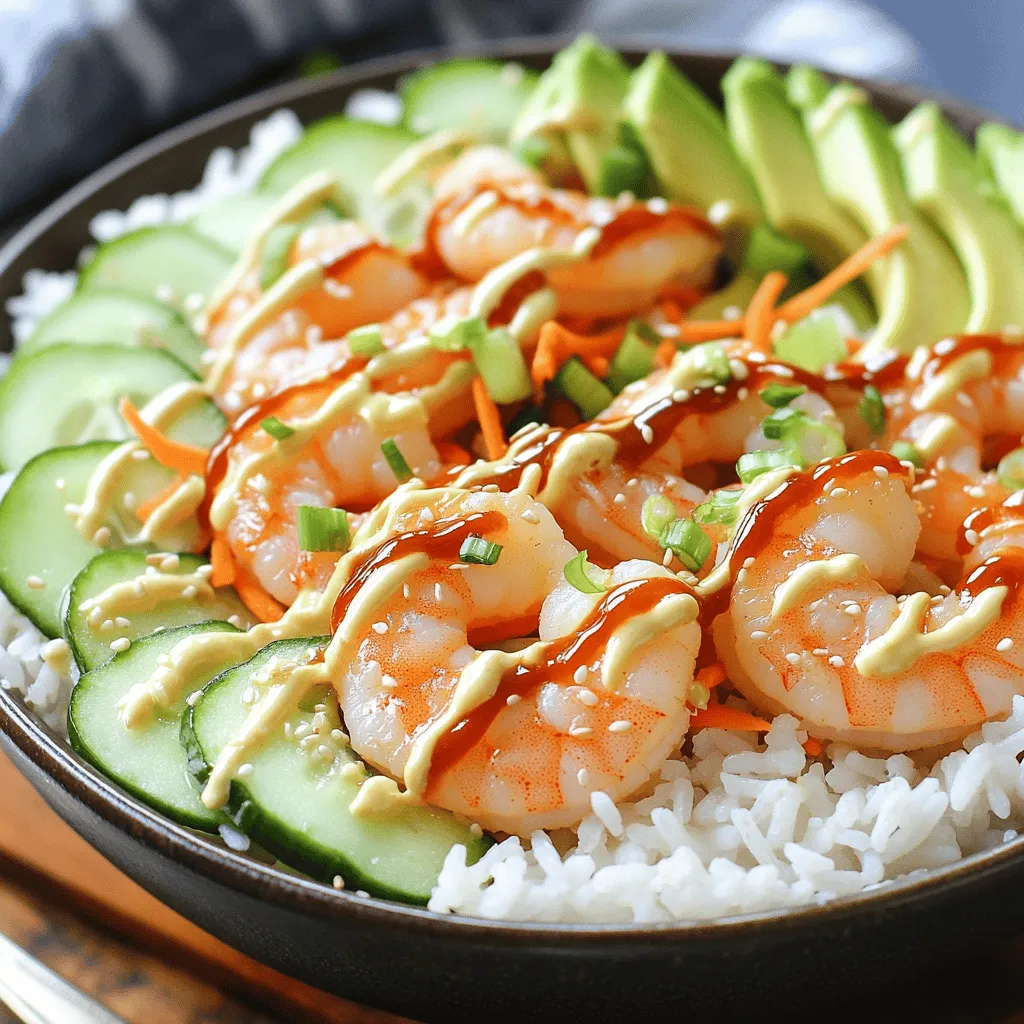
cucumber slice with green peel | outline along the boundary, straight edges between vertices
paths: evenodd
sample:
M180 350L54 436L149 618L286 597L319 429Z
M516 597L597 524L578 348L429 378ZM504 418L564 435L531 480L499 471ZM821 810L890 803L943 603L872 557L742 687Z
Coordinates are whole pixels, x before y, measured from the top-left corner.
M524 103L536 85L539 74L518 64L482 59L457 59L440 62L410 74L401 82L400 93L404 110L403 123L416 134L426 135L442 130L466 130L479 134L484 140L504 142Z
M274 205L275 197L257 193L248 193L222 199L197 212L190 221L190 225L196 232L234 254L239 254L252 235L256 227Z
M63 621L63 632L82 671L87 672L110 660L113 654L109 644L120 637L133 641L164 629L188 626L213 620L231 620L243 629L255 624L251 614L231 587L220 588L210 594L205 586L193 597L176 596L161 600L152 599L146 609L123 610L102 606L102 618L90 625L89 619L94 607L84 604L119 584L130 586L140 578L192 575L207 562L204 558L191 554L176 555L177 566L165 569L150 565L145 551L127 549L99 553L76 576L69 589ZM119 614L129 625L115 625L113 621Z
M61 635L63 595L78 573L105 548L78 533L74 519L65 511L65 504L81 505L91 478L104 459L118 447L117 442L95 442L90 444L47 450L29 461L21 470L0 502L0 590L48 637ZM133 506L161 492L173 478L174 474L149 458L142 461L130 460L119 475L104 519L111 535L105 546L112 549L125 546L125 538L138 534L139 523L124 503L130 493ZM169 550L195 550L201 537L197 522L188 519L160 540Z
M185 753L180 742L180 723L186 700L155 715L149 722L130 729L123 724L117 704L133 685L145 680L157 667L159 658L186 637L202 633L237 632L229 623L213 621L164 631L135 641L130 648L83 675L73 690L68 719L69 740L76 751L124 789L163 814L188 827L213 832L230 820L220 812L207 809L200 799L201 790L189 772ZM195 679L188 692L196 690L231 663L221 657Z
M359 779L343 770L358 760L349 747L336 745L334 761L327 765L314 749L304 749L279 728L246 758L253 772L232 782L229 808L241 828L286 863L326 882L341 874L349 888L359 888L382 897L425 905L448 852L454 844L465 844L471 862L481 857L491 841L474 835L468 825L450 813L427 807L406 807L386 815L353 817L348 808L358 791ZM196 776L203 782L226 743L238 734L250 707L242 703L242 694L254 685L254 678L271 657L301 661L307 651L326 643L327 638L279 641L269 645L244 665L229 669L212 681L182 720L182 742ZM306 698L291 716L292 734L301 724L311 725L314 713L311 700ZM333 702L333 696L318 694L318 700Z
M330 171L337 175L343 189L351 198L351 208L345 212L364 223L369 229L397 243L411 242L417 238L430 201L429 190L422 182L414 182L393 196L383 197L374 190L374 179L411 144L417 141L417 136L404 127L383 125L352 119L340 115L323 119L310 125L300 140L272 163L259 185L262 192L278 196L317 171Z
M160 301L120 289L95 288L83 294L75 295L38 323L32 334L19 347L19 353L28 353L57 343L94 344L120 344L133 347L166 349L197 373L201 368L201 360L205 347L180 312Z
M16 358L0 385L0 465L9 470L17 470L36 454L47 449L99 440L122 440L132 436L116 409L120 398L127 395L139 409L158 393L173 385L198 380L190 370L167 352L150 349L133 349L125 346L58 344ZM224 432L225 419L212 401L203 398L187 406L165 432L175 440L204 447L214 444Z
M120 287L181 306L200 302L210 295L220 281L227 275L234 261L233 253L188 227L179 224L140 229L99 247L81 272L79 290L84 293L98 287Z

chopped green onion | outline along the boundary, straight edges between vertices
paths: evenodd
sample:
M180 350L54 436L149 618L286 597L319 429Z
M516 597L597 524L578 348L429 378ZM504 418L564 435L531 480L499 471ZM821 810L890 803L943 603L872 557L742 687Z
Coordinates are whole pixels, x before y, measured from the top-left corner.
M806 392L807 388L802 385L789 385L773 381L759 393L761 400L766 404L777 409L781 409Z
M1001 459L997 468L997 477L1003 486L1014 491L1024 488L1024 448L1019 448L1010 452Z
M697 345L687 351L695 370L706 375L711 385L727 384L732 378L732 370L724 347L719 342L710 342Z
M260 426L263 431L278 441L282 441L293 435L295 431L276 417L271 416L264 419L260 422Z
M408 463L402 454L393 438L387 438L381 444L381 450L392 471L399 483L405 483L414 476L413 472Z
M742 259L742 267L759 279L772 271L782 271L791 279L800 271L810 264L810 253L802 244L762 224L755 227L751 232Z
M385 351L380 324L372 324L356 328L348 332L346 337L350 350L353 354L370 358Z
M503 546L475 535L471 535L464 540L460 548L459 557L462 562L483 565L494 565L498 560Z
M671 500L661 495L652 495L645 499L641 512L641 524L646 534L660 542L667 528L676 519L676 510Z
M883 433L886 422L886 409L881 394L875 386L867 385L864 390L863 396L858 408L861 416L873 434L878 435Z
M813 465L825 459L837 457L846 454L846 447L841 434L831 427L816 420L805 417L791 426L783 428L783 440L795 448L803 466Z
M762 422L762 431L766 438L777 440L792 432L792 428L797 424L809 420L808 415L787 405L777 409Z
M693 520L699 524L714 524L718 523L729 525L734 524L738 517L738 510L736 506L742 491L738 490L723 490L713 492L708 500L695 508L692 515Z
M624 192L628 192L636 196L643 196L647 193L648 173L648 164L643 155L625 146L613 145L604 152L600 160L596 190L598 195L614 198Z
M259 272L259 284L261 291L266 291L284 274L288 267L288 259L291 248L302 229L294 223L283 223L274 227L268 234L263 244Z
M347 511L338 509L307 505L300 505L297 512L298 543L301 550L310 552L323 551L347 551L351 540Z
M712 541L702 529L691 519L680 518L671 523L666 531L661 545L676 555L687 569L695 572L700 570L712 550Z
M612 359L606 381L613 392L618 393L631 383L644 378L650 374L654 368L656 349L641 333L640 326L642 322L632 321L618 349Z
M786 467L800 467L801 461L797 452L788 448L767 450L759 450L747 453L741 456L737 462L736 469L739 479L745 484L749 483L765 472Z
M555 378L554 382L564 396L576 406L585 419L593 419L614 400L614 396L609 388L591 373L577 357L572 357L564 363Z
M589 563L587 550L582 550L566 563L563 572L565 579L577 590L585 594L596 594L607 591L607 586L595 580L594 575L598 573L607 574Z
M432 346L447 351L463 350L483 341L487 334L487 325L481 317L459 317L450 315L441 319L430 328L429 336Z
M486 332L482 339L469 343L474 362L488 392L497 404L510 404L531 398L533 391L529 370L519 344L507 328L498 327Z
M890 453L902 462L910 462L917 468L924 468L925 462L923 455L919 448L913 443L905 441L895 441L890 448Z
M825 366L841 361L847 357L846 345L838 325L830 315L826 314L812 315L792 325L774 344L774 352L777 357L812 373L820 373Z
M514 151L515 156L523 163L538 170L551 154L552 144L550 140L542 136L532 136L525 139L517 145Z

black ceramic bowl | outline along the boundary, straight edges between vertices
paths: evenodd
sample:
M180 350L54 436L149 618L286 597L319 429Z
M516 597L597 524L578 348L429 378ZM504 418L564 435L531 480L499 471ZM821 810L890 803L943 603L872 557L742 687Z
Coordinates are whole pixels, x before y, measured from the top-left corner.
M822 1003L859 1004L873 1020L866 986L904 978L923 963L963 958L981 938L989 939L1019 923L1024 906L1024 838L922 877L818 907L733 918L710 924L642 926L591 926L510 924L434 915L428 911L340 892L251 861L177 826L131 798L74 754L9 693L0 692L0 744L44 798L81 835L146 889L205 929L269 965L340 995L421 1019L450 1021L482 1013L492 1020L698 1019L783 1012L816 1013ZM305 121L339 111L352 90L366 86L391 88L403 73L441 54L420 54L377 62L269 90L177 128L123 156L55 202L0 251L0 303L21 291L21 274L33 267L62 269L73 266L95 212L126 207L135 196L193 187L212 148L245 145L251 124L280 106L290 106ZM732 55L680 52L675 57L687 73L714 98ZM898 119L925 96L916 90L863 83L888 117ZM492 53L543 68L560 41L513 43ZM976 110L941 100L959 126L971 135L984 116ZM0 316L0 347L10 347L9 324Z

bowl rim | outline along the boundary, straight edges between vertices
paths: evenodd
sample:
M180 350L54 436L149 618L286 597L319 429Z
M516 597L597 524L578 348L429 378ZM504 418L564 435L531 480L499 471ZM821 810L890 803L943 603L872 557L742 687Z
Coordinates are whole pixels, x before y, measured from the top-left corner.
M673 945L706 943L748 936L752 928L784 935L813 924L836 928L867 913L895 912L919 899L953 894L1015 871L1024 873L1024 835L945 866L911 874L850 895L814 903L706 920L641 923L586 923L519 921L437 913L422 907L357 894L281 870L215 844L208 837L177 824L130 795L73 751L69 744L36 717L19 695L0 688L0 737L88 809L133 839L209 880L253 898L314 917L366 926L396 926L420 935L499 940L507 944L575 948L614 947L639 941ZM172 153L179 146L239 122L251 122L315 94L358 90L376 78L398 78L422 66L453 55L514 60L549 58L571 40L572 36L529 37L479 45L420 49L361 62L316 79L295 81L268 87L182 123L134 147L88 176L38 213L0 249L0 283L10 274L19 257L80 205L145 161ZM935 91L907 85L848 78L876 94L905 105L933 99L964 124L1006 120ZM727 49L664 47L669 56L681 63L729 63L743 53ZM657 47L654 38L638 36L608 41L624 53L636 55Z

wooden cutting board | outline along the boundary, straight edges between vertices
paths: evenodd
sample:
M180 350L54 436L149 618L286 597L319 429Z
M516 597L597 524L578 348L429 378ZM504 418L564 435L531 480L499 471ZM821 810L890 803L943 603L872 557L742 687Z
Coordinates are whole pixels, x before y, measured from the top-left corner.
M242 993L248 1002L257 1002L289 1021L309 1021L318 1024L401 1024L398 1017L360 1007L303 984L262 965L220 942L157 901L97 853L52 812L2 753L0 756L0 876L14 877L20 885L38 889L51 898L58 894L74 907L145 948L186 968L189 972L228 991Z

